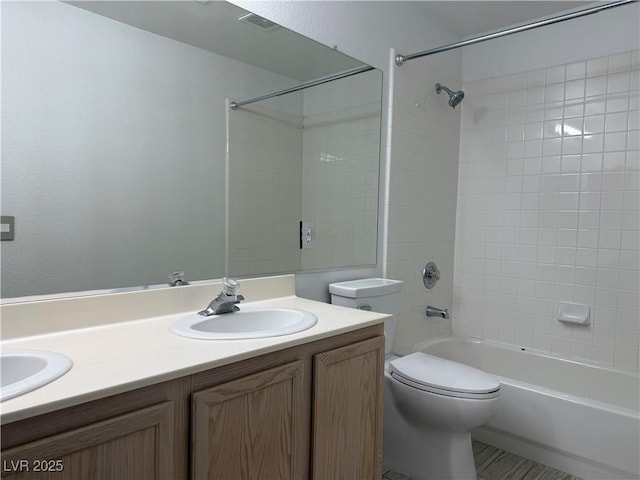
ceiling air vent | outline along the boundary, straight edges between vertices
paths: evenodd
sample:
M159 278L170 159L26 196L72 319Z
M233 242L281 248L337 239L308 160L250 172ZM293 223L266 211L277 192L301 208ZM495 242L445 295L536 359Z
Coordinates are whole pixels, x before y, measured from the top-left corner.
M279 25L271 21L256 14L252 13L248 13L238 18L238 20L242 22L257 28L264 31L271 31L279 27Z

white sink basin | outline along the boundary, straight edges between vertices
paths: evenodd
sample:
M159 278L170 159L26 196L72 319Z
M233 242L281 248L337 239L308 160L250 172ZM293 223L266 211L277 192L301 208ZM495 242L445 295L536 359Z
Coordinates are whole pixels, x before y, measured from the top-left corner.
M300 310L281 308L264 308L240 306L240 311L207 317L201 316L195 313L179 320L170 328L172 332L181 336L200 339L244 339L270 337L292 334L308 329L317 323L317 317L312 313Z
M0 355L0 366L1 370L0 381L0 401L4 401L36 389L64 375L74 365L68 357L58 353L46 351L33 350L3 349Z

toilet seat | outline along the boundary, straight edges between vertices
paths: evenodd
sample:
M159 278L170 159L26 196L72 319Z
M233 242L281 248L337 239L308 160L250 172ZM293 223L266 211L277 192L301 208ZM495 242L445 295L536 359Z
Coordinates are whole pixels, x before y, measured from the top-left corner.
M389 364L389 370L392 378L404 384L423 391L451 397L471 399L488 399L498 397L500 393L500 381L494 376L473 367L420 352L394 359Z

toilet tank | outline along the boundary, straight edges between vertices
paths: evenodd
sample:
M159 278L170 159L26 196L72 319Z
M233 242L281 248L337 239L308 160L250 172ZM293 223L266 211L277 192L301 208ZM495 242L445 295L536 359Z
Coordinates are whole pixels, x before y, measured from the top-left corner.
M398 280L375 278L363 279L329 284L329 289L331 296L331 303L335 305L368 310L388 314L395 315L403 282ZM385 353L390 353L393 342L393 338L395 327L395 322L393 318L386 321L384 326L385 332Z

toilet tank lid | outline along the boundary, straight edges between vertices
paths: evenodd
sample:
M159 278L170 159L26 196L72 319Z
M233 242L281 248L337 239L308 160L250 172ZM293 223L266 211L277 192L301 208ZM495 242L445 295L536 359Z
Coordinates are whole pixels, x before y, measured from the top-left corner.
M331 294L338 295L345 297L354 298L370 297L390 294L399 292L402 288L404 282L397 280L378 278L363 279L329 284L329 290Z

